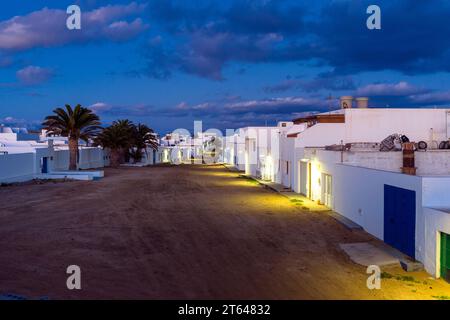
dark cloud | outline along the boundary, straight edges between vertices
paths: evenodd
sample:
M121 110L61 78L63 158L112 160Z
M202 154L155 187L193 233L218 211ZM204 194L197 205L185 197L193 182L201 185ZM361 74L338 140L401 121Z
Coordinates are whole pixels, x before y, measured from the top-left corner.
M318 39L305 46L305 50L334 68L337 73L355 73L363 71L388 70L396 70L408 74L414 74L438 71L450 71L450 66L447 62L450 55L450 25L447 20L450 15L450 3L446 1L412 1L402 0L377 2L381 9L382 25L382 30L368 30L365 26L367 15L362 14L372 1L339 1L331 2L324 7L317 21L312 23L310 27L311 31Z
M303 57L303 52L293 53L291 49L298 46L296 42L285 38L298 33L304 28L305 24L303 20L305 9L293 3L277 1L232 1L230 5L219 4L215 1L199 1L200 6L193 7L187 2L159 0L151 3L149 9L152 18L159 22L161 28L176 41L161 41L157 46L152 43L148 45L145 55L149 61L145 72L150 76L158 78L169 76L174 70L180 70L203 77L218 80L223 80L222 72L224 67L231 62L241 62L258 63L291 60L295 57Z
M337 76L325 74L312 79L295 79L289 78L281 82L274 85L270 85L263 88L264 91L270 93L277 93L284 92L292 90L302 90L309 93L313 92L317 92L323 90L339 91L348 90L352 90L356 89L356 85L352 77L348 76Z
M189 2L160 0L151 2L150 9L153 18L158 21L164 31L176 40L176 45L162 54L151 55L147 70L150 76L154 76L151 70L163 65L165 70L162 74L166 76L176 69L203 77L221 80L223 68L232 62L264 63L269 62L299 61L303 62L314 61L320 65L330 67L337 75L354 74L366 71L394 70L409 74L415 74L439 71L450 71L450 25L447 20L450 15L450 3L446 1L378 1L382 14L382 30L367 30L366 25L366 9L372 2L366 0L358 1L325 1L310 5L310 9L300 6L294 1L231 1L229 5L208 1L199 1L200 7L194 6ZM324 86L332 90L352 88L352 84L347 81L330 83L327 78L319 78L309 83L303 83L306 90L314 91L318 87ZM289 87L288 82L274 91Z
M394 107L398 108L423 107L433 107L437 106L441 107L450 105L450 91L440 91L411 84L405 81L401 81L397 83L376 83L363 86L353 92L353 96L366 96L371 98L370 106L375 107Z
M197 104L190 104L183 102L172 108L161 110L157 114L167 117L188 117L200 120L206 120L221 124L221 128L238 128L243 125L245 126L254 125L264 125L279 120L290 120L296 117L296 114L303 112L322 112L328 110L328 103L325 99L317 98L292 97L272 98L247 100L235 97L234 99L226 99L215 101L210 101Z

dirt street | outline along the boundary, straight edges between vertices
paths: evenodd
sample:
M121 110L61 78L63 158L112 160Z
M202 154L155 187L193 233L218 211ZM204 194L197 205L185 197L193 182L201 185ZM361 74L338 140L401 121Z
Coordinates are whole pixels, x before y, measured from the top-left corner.
M385 270L381 290L367 290L365 268L352 262L338 247L339 243L366 241L378 241L362 231L350 231L327 214L308 210L271 191L220 166L183 166L107 169L103 180L88 182L64 182L0 187L0 294L10 293L35 298L44 296L54 299L78 298L85 299L245 299L422 299L445 298L450 294L450 286L443 281L430 279L424 272L407 273L396 267ZM82 274L82 290L69 291L66 286L66 268L70 265L80 265Z

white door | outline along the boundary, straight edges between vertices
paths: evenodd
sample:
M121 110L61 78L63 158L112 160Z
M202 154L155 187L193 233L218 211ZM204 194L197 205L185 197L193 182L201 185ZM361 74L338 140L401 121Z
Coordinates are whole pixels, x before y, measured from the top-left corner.
M291 186L290 175L291 177L291 166L289 161L283 161L284 164L283 169L283 183L282 183L285 187L290 188Z
M307 168L308 164L307 162L299 161L299 187L300 193L306 196L307 194Z
M322 203L326 206L331 208L332 206L332 176L327 174L322 174Z

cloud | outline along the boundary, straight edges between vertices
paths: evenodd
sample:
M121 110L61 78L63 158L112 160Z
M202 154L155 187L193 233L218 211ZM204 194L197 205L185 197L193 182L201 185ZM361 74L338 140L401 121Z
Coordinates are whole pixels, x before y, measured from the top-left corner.
M16 72L16 76L20 84L28 86L41 84L49 80L53 75L53 71L50 69L44 68L37 66L28 66L22 69L21 69Z
M409 100L414 103L426 106L445 106L450 107L450 91L446 91L442 92L434 91L436 92L431 92L419 94L416 94L409 96Z
M292 90L302 90L306 92L317 92L323 90L339 91L348 90L353 90L357 88L352 77L348 76L320 75L317 77L309 80L301 79L287 79L281 82L274 85L265 86L263 90L268 93L277 93L284 92Z
M225 99L214 101L208 101L197 104L189 104L183 101L174 107L158 111L159 115L167 117L193 117L197 119L208 119L217 122L221 122L225 121L231 125L230 128L237 128L236 124L244 120L249 122L247 125L256 123L263 124L267 121L271 122L277 119L291 119L295 117L294 115L303 112L316 112L329 110L327 100L318 98L298 97L291 97L270 98L260 99L246 99L236 98L231 100Z
M110 117L141 117L150 116L155 114L155 108L152 106L141 104L134 105L128 106L121 106L111 105L107 103L103 102L97 102L87 107L99 115L102 115Z
M223 80L222 70L227 63L232 61L247 62L262 62L270 60L270 56L272 51L272 47L281 42L283 38L279 35L274 33L259 35L238 35L228 32L211 32L207 30L198 30L189 34L189 43L176 46L168 45L163 41L149 44L146 49L144 55L147 59L147 66L145 73L152 77L165 79L171 75L173 71L179 70L202 77L217 80Z
M412 85L405 81L401 81L397 83L383 83L371 84L361 87L357 89L355 94L361 96L407 96L411 95L425 93L431 90Z
M145 6L133 2L127 5L110 5L86 12L82 12L81 18L82 24L82 30L68 30L66 26L66 20L68 16L64 10L44 8L38 11L35 11L23 16L17 16L0 22L0 50L13 51L21 51L39 47L50 47L63 45L71 43L81 43L96 40L102 40L121 41L132 38L144 30L148 27L141 19L137 18L131 21L123 20L124 18L139 14L145 10Z
M384 107L389 106L401 108L413 107L414 108L421 107L450 106L450 91L440 91L429 88L414 85L405 81L400 81L396 83L376 83L370 84L360 87L352 93L355 96L364 96L371 97L370 105L373 107Z
M0 118L0 124L1 124L8 127L15 128L20 128L37 129L41 126L41 121L37 120L31 120L21 119L9 116L8 116L4 118Z
M450 15L450 3L440 0L438 6L428 0L412 4L407 0L389 1L378 1L382 9L382 29L373 31L366 28L366 8L372 3L368 0L354 1L323 1L307 7L298 4L294 1L263 1L237 0L215 5L209 1L200 1L194 6L188 2L169 0L157 0L150 3L149 11L152 18L171 40L159 43L158 54L146 54L148 62L145 72L151 77L163 75L165 79L176 70L215 80L223 80L223 68L235 62L260 63L295 62L305 63L313 62L321 66L330 68L336 74L342 76L368 71L396 70L406 74L421 74L439 71L450 71L450 38L441 35L450 34L450 26L447 22ZM326 83L327 79L319 78L309 83L303 83L304 89L311 92L324 85L335 89L352 87L352 82ZM286 83L273 90L280 92L290 85ZM156 48L149 46L148 52Z
M310 32L317 38L303 48L312 56L316 57L340 73L357 73L363 71L394 70L409 74L417 74L438 71L450 71L450 67L447 62L450 55L450 38L443 36L450 34L450 26L447 22L450 14L450 3L443 1L436 3L427 1L413 2L405 0L391 1L377 1L382 11L382 30L368 30L365 26L366 19L365 10L371 2L367 0L359 1L337 1L329 2L323 8L316 20L310 24Z
M304 9L294 3L283 4L279 1L232 1L230 6L207 3L199 7L190 7L188 3L160 0L151 2L149 11L153 19L158 22L173 41L163 41L156 45L152 43L148 45L145 55L148 60L147 67L143 72L152 77L169 76L175 71L180 71L216 80L223 80L223 68L233 62L241 62L260 63L277 61L290 61L297 57L304 56L302 52L293 53L290 49L298 46L285 38L300 32L304 27Z

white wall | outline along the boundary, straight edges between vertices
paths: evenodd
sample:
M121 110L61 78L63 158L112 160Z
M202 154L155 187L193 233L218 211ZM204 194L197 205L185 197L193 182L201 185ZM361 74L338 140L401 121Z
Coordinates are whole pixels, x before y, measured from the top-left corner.
M19 154L12 154L0 155L0 183L19 182L26 181L32 179L35 173L34 161L35 155L34 153L21 153Z
M424 239L423 230L424 222L422 212L422 181L421 177L371 169L350 166L343 164L336 164L334 170L329 170L333 180L333 209L337 212L343 215L362 226L365 230L382 240L384 239L384 185L386 184L405 189L416 191L416 258L420 261L423 256L423 247Z
M450 176L445 177L422 177L423 191L423 205L429 207L446 207L450 208Z
M312 147L317 147L335 144L340 144L342 139L344 141L345 133L345 128L344 123L318 123L313 126L300 133L295 140L295 148Z
M391 152L369 151L350 151L352 150L343 152L343 162L347 164L363 167L396 172L401 172L401 168L403 165L403 155L401 151ZM450 150L429 150L425 151L419 151L415 152L415 165L417 168L417 175L450 175ZM335 152L336 154L340 154L340 152Z
M357 109L353 108L351 109L345 109L345 142L380 142L388 136L394 133L400 133L405 135L412 141L428 141L432 138L430 129L433 128L433 139L439 141L447 140L447 113L450 109L385 109L377 108Z
M281 148L280 157L280 161L278 161L278 173L276 182L281 184L287 187L294 188L295 172L295 138L290 138L283 134L280 138L280 150ZM288 173L286 173L286 163L289 163L289 169Z
M80 148L79 159L79 169L89 169L100 168L104 166L104 153L102 149L98 148Z

